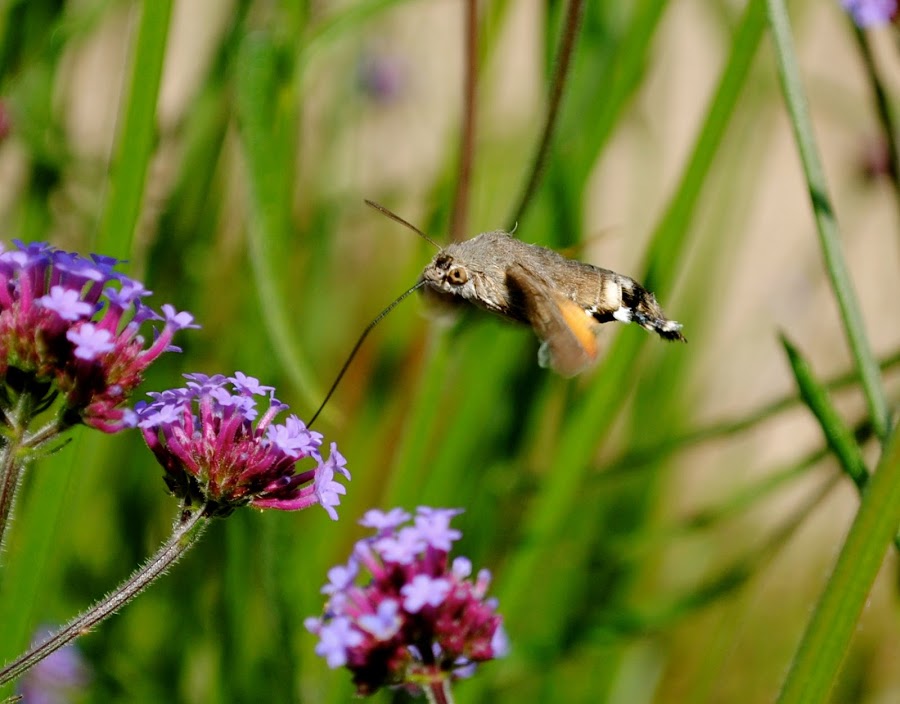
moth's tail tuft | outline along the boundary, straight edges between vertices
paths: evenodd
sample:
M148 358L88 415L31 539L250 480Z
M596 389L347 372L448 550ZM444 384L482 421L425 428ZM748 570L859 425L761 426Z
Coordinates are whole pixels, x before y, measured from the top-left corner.
M681 331L683 325L676 321L667 319L664 313L656 300L654 295L639 285L635 284L630 291L623 287L623 302L631 314L631 319L647 330L656 333L665 340L687 342Z

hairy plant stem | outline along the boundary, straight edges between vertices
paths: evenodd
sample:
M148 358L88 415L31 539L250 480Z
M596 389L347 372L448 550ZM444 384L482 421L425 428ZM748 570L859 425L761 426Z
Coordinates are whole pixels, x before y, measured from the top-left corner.
M5 542L5 536L14 503L26 463L23 458L21 451L25 445L25 437L31 413L33 398L28 394L21 394L12 412L4 412L4 419L7 424L7 431L5 435L5 444L0 451L0 552Z
M178 520L174 523L172 536L149 560L116 589L42 643L28 651L0 670L0 685L8 683L54 652L78 637L90 631L93 627L125 605L145 589L188 551L202 534L209 521L201 509L182 508Z

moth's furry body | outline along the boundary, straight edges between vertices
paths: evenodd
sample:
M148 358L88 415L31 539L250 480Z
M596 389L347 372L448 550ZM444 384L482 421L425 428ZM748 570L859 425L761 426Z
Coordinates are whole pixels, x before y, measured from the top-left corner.
M436 255L422 273L426 294L442 303L451 305L467 302L512 320L532 326L542 341L541 362L567 375L578 373L596 360L597 355L594 338L601 323L613 321L634 322L668 340L684 340L680 324L667 318L651 293L632 279L612 271L569 259L549 249L523 242L502 231L491 231L462 242L449 245Z

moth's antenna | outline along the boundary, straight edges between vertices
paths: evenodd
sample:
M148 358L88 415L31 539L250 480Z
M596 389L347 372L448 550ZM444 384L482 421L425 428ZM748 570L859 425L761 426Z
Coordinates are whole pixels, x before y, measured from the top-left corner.
M365 203L396 222L405 226L417 234L440 251L444 248L419 229L393 212L381 205L370 200L366 199Z
M363 331L340 370L322 402L308 423L307 428L311 427L319 416L335 391L338 385L361 346L367 336L376 325L384 318L402 301L425 284L425 280L420 280L412 287L398 297L392 302L371 321ZM372 206L380 209L380 206L370 203Z

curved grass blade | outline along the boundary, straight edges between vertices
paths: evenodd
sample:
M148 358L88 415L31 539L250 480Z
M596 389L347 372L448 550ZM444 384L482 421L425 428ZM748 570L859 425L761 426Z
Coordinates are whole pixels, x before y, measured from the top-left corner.
M887 440L890 424L890 412L877 365L866 334L862 316L841 246L840 235L817 148L799 73L787 11L783 0L767 0L767 13L777 59L779 76L807 183L817 229L828 275L838 304L845 333L858 368L875 432L883 446Z

